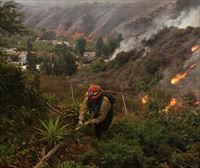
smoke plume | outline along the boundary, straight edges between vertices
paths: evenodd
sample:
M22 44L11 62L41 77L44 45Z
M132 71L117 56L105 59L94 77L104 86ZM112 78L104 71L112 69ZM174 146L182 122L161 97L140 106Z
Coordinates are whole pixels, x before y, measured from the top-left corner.
M200 6L199 6L195 8L189 8L191 9L180 12L179 16L174 19L171 18L170 12L166 14L167 13L162 14L154 19L152 25L149 26L143 34L139 35L136 37L132 37L121 42L120 47L117 49L116 50L112 56L111 59L114 59L120 51L126 51L136 48L141 45L138 43L140 43L139 39L141 39L141 40L145 38L147 39L150 37L159 30L165 27L169 27L172 26L180 28L185 28L189 26L194 27L200 27Z

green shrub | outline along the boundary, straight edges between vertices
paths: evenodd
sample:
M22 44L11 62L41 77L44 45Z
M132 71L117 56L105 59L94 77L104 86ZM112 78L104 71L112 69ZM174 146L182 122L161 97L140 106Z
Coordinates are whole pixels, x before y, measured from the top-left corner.
M80 104L79 102L75 102L71 104L65 106L64 112L62 118L63 121L68 124L72 126L76 126L78 122L80 108Z
M115 59L115 67L117 68L127 63L128 63L130 56L130 55L124 52L122 52L118 54L117 55Z
M86 165L90 163L92 158L93 158L98 155L97 154L96 152L92 150L93 151L89 151L85 153L80 156L80 160L83 165Z
M182 160L182 155L179 153L174 152L172 155L172 159L171 157L172 162L174 165L175 166L179 166Z
M69 125L63 125L60 120L58 116L55 120L52 118L51 118L47 121L46 122L42 121L41 122L41 123L43 127L44 128L36 128L38 132L38 133L41 137L40 141L44 141L48 143L50 146L54 145L62 140L63 140L64 137L69 134L69 133L66 128Z
M117 68L118 68L124 65L130 61L130 60L133 61L137 60L137 58L141 55L141 51L139 51L135 49L133 50L131 50L127 52L121 51L123 52L118 53L114 60L110 63L109 68L114 68L112 67Z
M144 91L145 92L149 90L149 87L147 82L143 80L139 82L137 86L137 90L140 92Z
M9 147L6 145L1 144L0 147L0 157L1 155L0 160L0 165L3 165L9 162L14 162L15 158L15 148L12 146Z
M161 138L164 134L163 127L159 126L159 124L155 122L154 124L150 125L143 125L143 122L137 123L125 120L126 121L121 122L111 128L108 133L108 137L106 141L101 142L97 143L98 149L102 149L104 154L100 159L100 167L120 167L118 168L125 167L144 167L149 164L154 165L154 161L152 153L155 151L161 151L159 144L160 142L162 146L165 141ZM147 131L151 125L152 128L151 133ZM151 147L155 144L155 148L151 152ZM156 133L153 132L156 131Z
M174 37L179 38L183 37L185 34L186 33L182 30L178 30L174 32Z
M58 101L58 97L49 95L47 96L45 96L46 102L50 104L51 105L56 105L54 104L58 103L59 99Z
M97 142L93 144L101 151L101 156L94 156L98 162L99 166L103 168L122 167L161 167L162 165L175 166L188 166L188 161L192 165L197 165L198 163L197 155L199 148L198 149L199 135L200 129L199 124L195 125L198 121L199 115L199 111L195 112L187 112L183 114L177 116L173 114L167 118L162 118L163 114L157 115L150 115L149 117L142 120L125 120L116 124L113 124L109 131L106 134L106 138L102 141ZM194 122L192 118L195 118L195 122Z
M139 128L140 132L140 142L143 146L143 149L147 155L151 156L159 153L159 157L161 157L161 158L165 156L161 154L165 154L165 147L168 141L168 134L166 129L159 120L152 118L151 118L148 120Z
M133 139L130 138L130 139L119 136L116 136L116 137L106 143L101 143L99 146L99 148L103 149L105 153L103 157L101 159L101 166L104 167L117 167L121 168L122 167L126 167L133 166L140 167L144 161L143 158L144 153L143 152L142 148L138 145L138 142Z
M96 73L102 72L106 70L106 65L103 59L99 59L97 60L94 62L93 62L91 66L92 66L92 71Z

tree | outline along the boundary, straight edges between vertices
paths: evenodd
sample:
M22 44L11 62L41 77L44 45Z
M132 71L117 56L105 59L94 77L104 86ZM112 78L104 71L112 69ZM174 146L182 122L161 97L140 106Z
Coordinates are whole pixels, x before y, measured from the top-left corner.
M104 44L103 39L104 38L100 37L98 38L97 38L95 46L96 51L96 55L99 56L101 56L104 48Z
M13 2L8 2L2 3L2 1L0 0L0 45L1 47L4 43L3 39L2 37L6 35L17 34L22 34L27 32L27 30L23 24L23 19L22 14L16 11L16 4ZM1 50L0 53L0 62L4 61L5 55Z
M77 67L74 56L71 54L70 50L67 45L63 44L58 44L60 45L56 45L55 50L54 52L58 55L58 59L55 61L54 68L55 73L58 75L64 74L65 75L74 75L72 74L76 73Z
M36 71L37 58L36 57L33 53L33 47L31 42L29 41L28 40L27 49L27 69L32 71Z
M120 32L117 37L113 37L109 39L106 45L104 45L102 50L104 55L107 55L105 56L112 54L120 45L120 43L123 39L122 35Z
M43 37L42 35L41 39L46 40L54 40L56 37L56 33L52 31L46 31L43 33Z
M92 63L91 67L93 71L93 72L97 73L102 72L106 70L106 65L103 59L101 58Z
M83 55L84 54L87 42L86 41L83 37L80 38L76 40L76 45L75 49L79 52L82 57Z
M16 4L13 2L6 2L2 4L1 0L0 3L0 35L6 34L5 33L10 35L11 34L22 34L26 32L27 32L27 30L23 24L23 17L22 13L17 12L16 9Z
M49 57L44 57L42 60L41 68L41 72L45 73L45 74L49 75L53 73L53 60L48 58Z
M115 50L115 49L119 47L118 41L115 39L110 39L108 43L108 48L109 54L112 54Z
M120 43L123 39L122 33L119 33L117 39L119 45Z

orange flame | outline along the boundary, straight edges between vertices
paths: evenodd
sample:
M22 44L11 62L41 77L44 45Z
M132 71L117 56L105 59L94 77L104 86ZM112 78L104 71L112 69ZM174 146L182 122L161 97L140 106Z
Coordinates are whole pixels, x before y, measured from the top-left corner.
M146 104L148 101L148 95L146 95L142 97L142 104Z
M171 79L171 84L175 85L176 84L181 80L186 77L189 72L196 66L196 64L192 64L194 65L191 65L189 69L186 71L182 73L177 74L176 76Z
M176 98L172 98L168 105L165 107L164 111L167 112L168 112L169 109L177 103L177 102Z
M199 45L195 44L191 49L192 53L193 52L197 51L200 47L200 43Z

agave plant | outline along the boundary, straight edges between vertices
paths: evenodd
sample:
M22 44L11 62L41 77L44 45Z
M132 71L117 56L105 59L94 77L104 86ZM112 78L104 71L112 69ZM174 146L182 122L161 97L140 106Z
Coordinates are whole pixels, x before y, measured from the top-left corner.
M44 128L36 128L38 132L38 133L41 137L40 141L45 141L49 143L50 145L55 144L62 140L65 136L69 134L68 130L65 128L69 125L63 125L61 121L60 122L60 118L58 115L58 117L54 119L52 118L51 117L48 121L44 122L46 121L41 121L41 123L43 127Z

